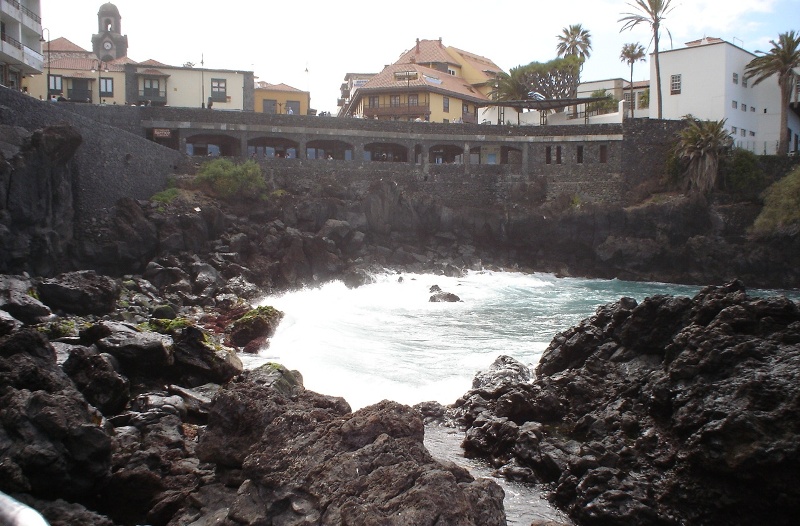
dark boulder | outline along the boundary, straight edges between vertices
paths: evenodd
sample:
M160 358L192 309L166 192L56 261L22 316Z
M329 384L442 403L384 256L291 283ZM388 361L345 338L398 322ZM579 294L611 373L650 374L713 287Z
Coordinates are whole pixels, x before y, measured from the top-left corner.
M127 378L119 374L114 368L113 359L110 355L98 353L85 347L76 346L72 348L67 359L62 365L62 369L69 376L86 399L91 404L106 416L114 415L125 409L130 397L130 384Z
M230 340L235 346L243 347L253 340L261 338L268 338L274 334L280 321L284 317L284 313L270 306L260 306L247 312L242 316L234 321L230 329Z
M100 275L90 270L65 273L56 277L42 280L37 287L38 294L43 302L53 309L58 309L68 313L81 315L86 314L107 314L114 310L121 291L121 285L118 280L106 276Z
M100 425L101 416L89 407L82 394L76 390L71 381L56 364L55 351L39 332L24 330L0 339L0 449L3 459L0 463L0 490L7 493L28 492L40 498L70 498L75 499L92 495L106 482L110 474L111 442Z
M37 299L38 294L32 281L24 277L18 276L0 275L0 310L7 312L14 318L25 324L37 324L52 314L50 308Z
M784 297L749 297L740 282L732 282L720 287L706 287L692 299L657 295L638 304L628 299L598 308L596 315L556 336L540 360L533 382L499 368L497 377L482 380L450 410L468 427L464 446L470 455L487 457L503 473L533 481L554 482L553 500L581 524L793 524L800 510L800 493L793 481L800 470L800 386L795 382L800 368L800 306ZM510 392L517 408L529 408L507 418Z

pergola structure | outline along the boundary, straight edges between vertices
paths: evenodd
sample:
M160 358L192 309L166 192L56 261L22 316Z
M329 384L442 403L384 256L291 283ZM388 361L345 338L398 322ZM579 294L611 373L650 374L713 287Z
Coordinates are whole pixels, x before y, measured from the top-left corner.
M498 124L503 123L504 113L503 108L510 107L520 110L525 109L540 111L540 125L547 125L547 112L551 110L556 110L570 106L587 105L594 102L606 101L609 97L585 97L583 98L540 99L542 100L533 99L506 101L487 101L476 105L479 107L498 106ZM588 124L589 112L583 111L584 115L585 123Z

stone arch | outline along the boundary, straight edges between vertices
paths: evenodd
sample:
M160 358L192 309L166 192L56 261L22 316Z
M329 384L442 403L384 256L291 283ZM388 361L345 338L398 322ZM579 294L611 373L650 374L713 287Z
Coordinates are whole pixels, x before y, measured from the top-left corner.
M284 137L268 137L264 136L248 140L247 145L247 153L249 157L264 158L298 158L299 143Z
M373 142L365 145L364 149L365 155L365 160L389 162L408 162L408 148L400 144L394 143Z
M186 153L190 155L209 156L218 156L233 157L241 155L239 140L230 136L222 134L205 133L192 135L186 138Z
M463 155L464 151L462 147L456 145L446 144L435 144L429 148L429 163L434 164L463 164L464 162Z
M333 140L322 139L309 141L306 145L306 159L326 159L330 158L336 160L354 160L354 145L341 140Z

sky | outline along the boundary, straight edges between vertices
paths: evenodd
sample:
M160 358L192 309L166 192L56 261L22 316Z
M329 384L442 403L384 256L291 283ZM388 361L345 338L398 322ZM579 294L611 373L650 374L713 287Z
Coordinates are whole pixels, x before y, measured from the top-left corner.
M442 39L444 44L487 57L504 70L535 61L544 63L556 57L557 35L570 24L580 24L591 33L592 50L581 75L583 81L630 77L630 68L619 59L623 44L637 42L653 52L649 25L621 32L620 17L635 11L627 0L565 0L550 2L527 0L404 0L395 4L373 0L275 2L244 0L115 0L121 16L122 34L128 36L128 57L138 62L152 59L177 67L189 61L207 68L253 71L258 80L276 84L283 83L311 94L311 108L336 114L340 87L346 73L377 73L415 45L416 39ZM706 36L721 38L748 51L767 50L780 33L800 29L800 0L672 0L673 9L664 22L660 50L684 47L685 42ZM52 40L61 36L90 51L92 35L98 32L97 13L103 0L41 0L42 24ZM634 81L648 79L649 61L634 65Z

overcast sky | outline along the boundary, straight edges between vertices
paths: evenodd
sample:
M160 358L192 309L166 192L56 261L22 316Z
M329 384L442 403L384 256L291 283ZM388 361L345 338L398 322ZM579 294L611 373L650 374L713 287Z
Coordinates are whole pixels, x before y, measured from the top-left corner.
M629 68L618 59L623 43L638 42L652 53L651 36L647 25L620 33L622 13L634 11L625 0L565 0L548 2L540 0L406 0L396 3L373 0L276 2L245 0L115 0L122 19L122 34L128 35L128 57L140 62L151 58L175 67L190 62L210 68L254 71L258 80L286 84L311 93L311 107L336 113L340 86L346 73L376 73L414 45L416 39L443 39L443 43L487 57L506 71L515 66L556 58L557 35L569 24L581 24L591 32L592 53L583 70L582 80L629 78ZM673 47L704 36L720 37L749 51L768 50L770 40L791 29L800 31L800 0L673 0L674 9L664 24L671 31ZM98 32L97 11L104 2L96 0L41 0L42 24L53 38L64 37L90 51L92 35ZM634 80L647 79L649 67L646 61L634 67ZM670 37L664 32L660 49L671 49Z

